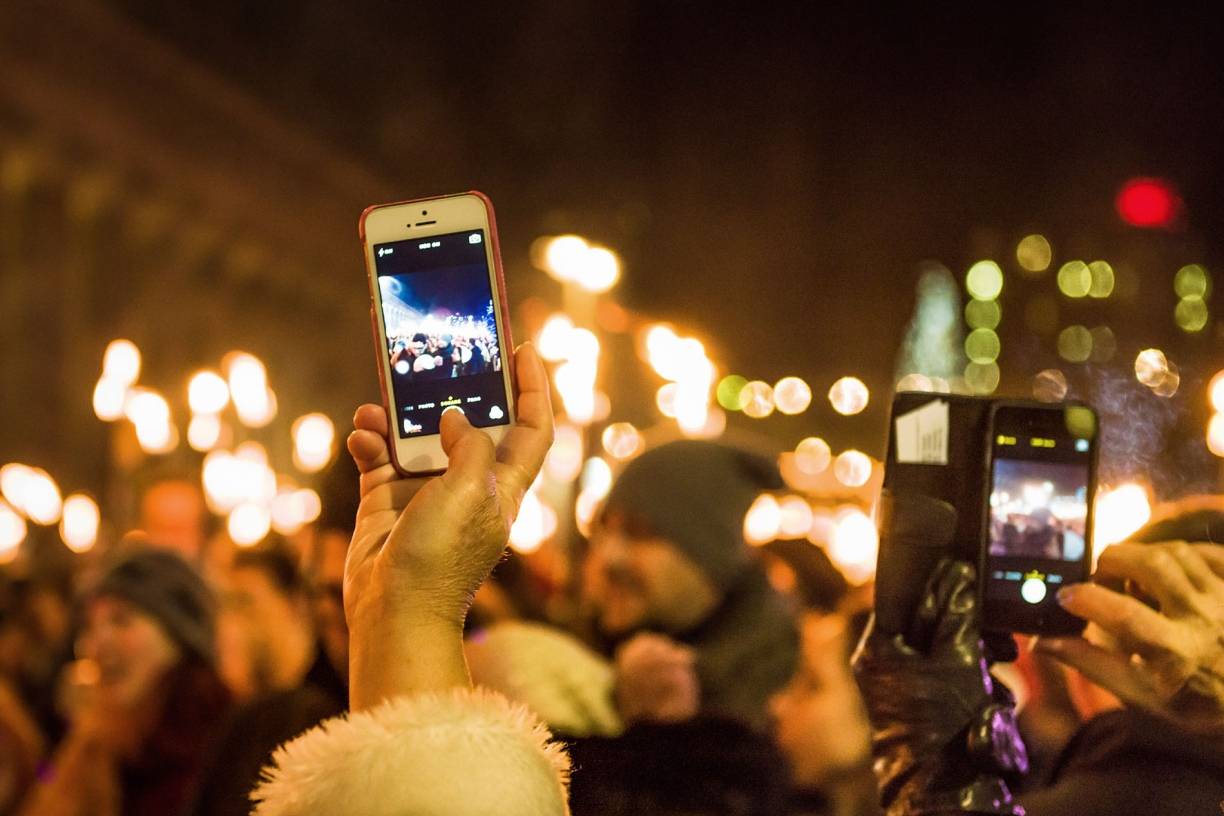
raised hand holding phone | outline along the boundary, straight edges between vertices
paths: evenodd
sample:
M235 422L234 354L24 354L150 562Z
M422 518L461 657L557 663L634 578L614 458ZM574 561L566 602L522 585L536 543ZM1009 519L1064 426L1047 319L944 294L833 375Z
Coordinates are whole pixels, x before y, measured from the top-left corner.
M379 405L363 405L357 410L348 445L361 473L361 502L345 568L344 605L352 636L350 655L350 704L353 709L366 708L395 695L468 685L461 640L463 619L475 591L501 557L522 498L540 470L554 436L547 373L534 347L526 343L515 354L518 401L517 421L504 429L499 443L457 411L445 411L440 418L440 445L447 458L445 472L436 477L405 476L393 465L387 412Z

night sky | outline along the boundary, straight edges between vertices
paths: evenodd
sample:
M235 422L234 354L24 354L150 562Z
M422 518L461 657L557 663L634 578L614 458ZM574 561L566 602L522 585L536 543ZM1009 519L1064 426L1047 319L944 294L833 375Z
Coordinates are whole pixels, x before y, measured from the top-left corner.
M489 4L221 2L172 7L146 0L112 0L112 5L411 196L479 188L497 202L511 296L553 293L552 284L526 263L529 242L539 234L575 230L618 249L627 269L617 295L626 305L675 322L707 339L719 361L750 378L806 377L819 398L841 374L859 374L879 397L889 389L921 261L938 259L959 278L974 259L996 257L1010 275L1018 238L1039 230L1054 244L1056 260L1101 258L1133 267L1142 285L1130 304L1092 304L1063 322L1112 323L1119 336L1119 361L1145 345L1161 343L1190 362L1218 347L1218 338L1189 342L1172 328L1171 274L1184 262L1220 263L1219 223L1224 207L1224 74L1219 68L1224 30L1215 18L1162 11L1091 13L1017 6L1006 17L935 8L839 11L820 5L610 2ZM1173 233L1141 234L1117 221L1112 199L1122 181L1139 174L1168 177L1186 200L1186 218ZM1051 338L1032 338L1019 319L1027 292L1010 284L1003 297L1004 390L1026 392L1033 372L1058 362ZM886 405L878 398L861 418L841 419L820 398L803 418L771 419L770 432L791 442L814 429L880 454Z

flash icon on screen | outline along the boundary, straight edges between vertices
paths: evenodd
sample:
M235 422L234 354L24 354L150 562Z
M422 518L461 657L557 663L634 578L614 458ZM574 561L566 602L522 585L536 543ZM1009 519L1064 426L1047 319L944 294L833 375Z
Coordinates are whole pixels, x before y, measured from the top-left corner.
M474 233L469 235L469 244L480 244L482 241L482 237L480 233Z

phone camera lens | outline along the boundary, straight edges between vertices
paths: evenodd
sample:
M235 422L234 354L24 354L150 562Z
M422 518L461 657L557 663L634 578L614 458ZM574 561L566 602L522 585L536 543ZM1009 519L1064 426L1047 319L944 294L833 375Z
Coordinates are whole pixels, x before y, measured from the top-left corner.
M428 211L426 210L422 210L421 213L422 216L424 216L428 214Z

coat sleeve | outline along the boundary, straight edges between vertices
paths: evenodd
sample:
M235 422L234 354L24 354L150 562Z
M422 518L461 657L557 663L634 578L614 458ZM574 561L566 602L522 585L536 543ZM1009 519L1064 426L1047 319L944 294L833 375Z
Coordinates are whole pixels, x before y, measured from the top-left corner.
M255 816L300 816L323 813L344 813L356 816L505 814L509 816L567 816L569 757L536 716L523 706L510 703L503 695L483 689L458 689L450 693L395 698L368 710L331 718L277 749L252 795Z

